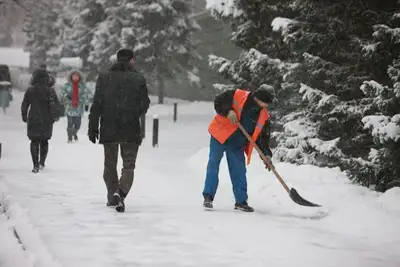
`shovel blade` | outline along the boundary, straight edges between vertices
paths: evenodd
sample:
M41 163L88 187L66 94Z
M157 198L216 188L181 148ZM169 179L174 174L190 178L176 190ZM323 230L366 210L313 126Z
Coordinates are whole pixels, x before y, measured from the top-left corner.
M293 188L292 187L289 194L291 199L296 203L302 206L315 207L321 207L320 205L316 204L313 203L306 200L299 195L297 191Z

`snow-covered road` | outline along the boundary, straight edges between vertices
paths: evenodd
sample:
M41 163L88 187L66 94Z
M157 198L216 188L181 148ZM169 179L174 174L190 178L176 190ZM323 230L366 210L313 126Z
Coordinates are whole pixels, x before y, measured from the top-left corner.
M293 204L281 186L256 157L248 170L249 202L257 211L250 214L233 211L233 198L226 163L222 162L219 188L215 202L216 212L205 212L202 207L202 190L208 153L208 140L207 126L214 113L212 103L180 103L178 123L172 122L172 105L152 106L147 117L147 136L139 152L134 184L126 202L126 212L121 214L105 206L105 186L102 178L103 164L103 151L101 146L92 144L86 139L87 121L85 117L78 144L66 144L66 122L64 118L55 124L46 170L41 173L32 175L28 140L19 113L21 94L17 94L7 116L0 114L0 141L3 145L3 154L0 160L0 200L7 213L0 212L0 266L28 266L15 261L24 261L35 267L62 267L143 266L217 266L327 267L400 267L400 188L395 188L382 195L350 183L340 170L278 163L276 167L290 186L294 186L303 197L324 206L320 208L305 208ZM158 113L160 120L160 143L158 148L151 147L151 118ZM19 257L15 257L18 246L10 233L14 226L23 244Z

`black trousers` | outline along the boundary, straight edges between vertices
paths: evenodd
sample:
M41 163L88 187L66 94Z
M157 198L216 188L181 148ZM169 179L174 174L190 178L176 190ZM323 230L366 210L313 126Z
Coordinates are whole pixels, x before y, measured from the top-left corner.
M120 192L121 197L125 198L128 194L132 186L134 178L134 172L138 151L139 145L132 143L127 143L117 144L112 143L108 144L104 144L104 169L103 176L108 192L107 197L109 202L112 202L112 197L115 192ZM121 155L123 162L123 167L121 173L121 177L119 180L117 170L117 165L119 153L119 148L121 148Z
M31 141L30 148L33 165L36 167L39 167L39 165L45 165L45 163L48 153L49 148L49 144L47 139L34 139L32 140Z

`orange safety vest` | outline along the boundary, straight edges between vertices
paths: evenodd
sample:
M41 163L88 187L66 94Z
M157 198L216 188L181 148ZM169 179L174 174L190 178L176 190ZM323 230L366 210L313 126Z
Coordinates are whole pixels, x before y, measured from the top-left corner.
M227 117L217 114L211 122L208 128L210 134L217 140L222 144L238 129L238 124L232 124ZM245 90L237 89L235 92L233 100L232 107L237 116L237 117L240 122L243 107L248 97L250 92ZM252 135L252 139L255 143L259 136L266 122L269 118L269 114L267 110L263 108L260 113L257 121L255 129ZM248 146L245 149L246 154L247 158L247 164L250 164L251 156L254 146L249 142Z

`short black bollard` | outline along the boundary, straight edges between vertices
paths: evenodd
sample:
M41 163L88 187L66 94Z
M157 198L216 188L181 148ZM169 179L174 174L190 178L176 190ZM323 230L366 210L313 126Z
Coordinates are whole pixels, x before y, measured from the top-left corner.
M140 124L141 136L143 140L145 138L146 122L146 116L144 113L140 118Z
M158 147L158 143L159 127L159 120L157 116L154 116L153 119L153 147Z
M1 160L2 152L2 143L0 143L0 158Z
M175 101L174 106L174 122L178 121L177 120L177 104Z

